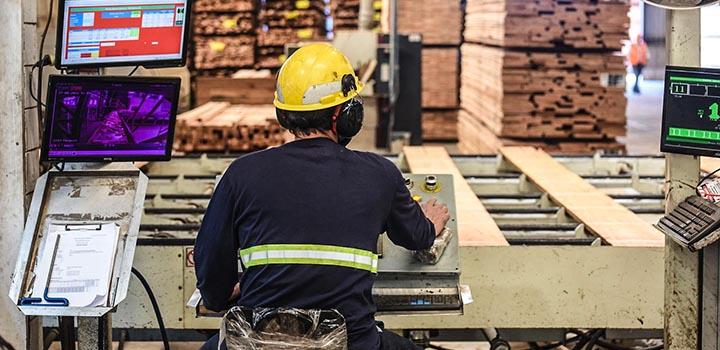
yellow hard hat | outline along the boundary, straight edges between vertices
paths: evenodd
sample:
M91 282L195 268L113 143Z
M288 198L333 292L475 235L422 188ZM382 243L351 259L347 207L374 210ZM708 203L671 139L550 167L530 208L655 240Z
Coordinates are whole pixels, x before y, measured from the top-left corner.
M347 57L332 45L324 43L316 43L303 46L291 55L283 64L278 75L274 103L277 108L290 111L311 111L320 110L339 105L353 98L361 91L363 87L356 75ZM345 75L351 75L355 82L356 90L344 94L342 81Z

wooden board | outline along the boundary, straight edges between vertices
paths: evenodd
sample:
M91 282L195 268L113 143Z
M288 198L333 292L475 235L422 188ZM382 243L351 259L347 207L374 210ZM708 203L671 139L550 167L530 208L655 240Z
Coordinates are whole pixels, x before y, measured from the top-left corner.
M630 7L626 0L575 0L569 1L547 0L467 0L464 37L465 41L497 46L535 48L561 48L619 50L628 36L629 20L628 14Z
M397 0L397 30L401 33L418 33L422 34L422 40L424 45L458 45L461 41L461 36L462 14L459 0Z
M459 52L457 48L422 48L422 108L457 108L459 104Z
M411 172L423 174L453 174L453 183L455 190L455 196L457 212L457 218L459 241L461 246L505 246L509 245L493 219L464 178L444 147L437 147L408 146L403 148L403 154Z
M600 237L610 245L619 246L663 247L665 240L662 233L628 209L594 187L559 163L546 153L540 150L530 147L506 147L501 149L501 153L506 160L516 167L541 189L547 193L553 200L566 209L569 214L585 225L587 229Z
M274 98L275 84L275 79L271 76L263 78L235 78L213 77L196 77L194 80L195 104L199 106L211 101L226 101L235 104L247 104L260 105L272 103Z
M720 159L716 158L708 157L701 157L701 161L700 170L705 173L708 174L718 169L720 169ZM716 177L720 177L720 173L719 173L714 176Z

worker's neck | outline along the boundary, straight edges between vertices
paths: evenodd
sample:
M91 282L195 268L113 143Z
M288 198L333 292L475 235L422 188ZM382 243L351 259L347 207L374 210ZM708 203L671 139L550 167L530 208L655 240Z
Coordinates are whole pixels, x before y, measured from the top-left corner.
M303 134L301 133L295 134L295 140L313 139L320 138L326 138L338 143L338 139L336 134L330 131L315 131L317 132L312 132L308 134Z

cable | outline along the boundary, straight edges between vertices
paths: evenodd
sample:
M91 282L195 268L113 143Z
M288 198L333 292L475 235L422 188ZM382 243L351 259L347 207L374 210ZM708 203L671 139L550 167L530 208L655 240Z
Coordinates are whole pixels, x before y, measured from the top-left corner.
M128 75L128 76L132 76L138 69L140 66L138 65L136 66L135 66L132 70Z
M1 336L0 337L0 349L9 350L15 350L15 348L7 341Z
M156 299L149 284L142 274L134 267L132 267L131 272L136 276L143 286L147 293L152 305L159 327L164 347L165 350L170 350L170 347L167 333L161 313Z

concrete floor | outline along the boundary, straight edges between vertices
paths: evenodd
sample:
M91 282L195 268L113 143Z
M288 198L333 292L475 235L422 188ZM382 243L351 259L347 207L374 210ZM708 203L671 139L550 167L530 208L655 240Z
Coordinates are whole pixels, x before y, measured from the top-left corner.
M662 113L663 81L641 81L640 88L641 94L634 94L629 87L625 95L628 97L627 120L627 136L619 140L626 144L628 153L638 155L659 154L660 134ZM634 82L634 78L632 75L628 77L628 86L631 87Z

